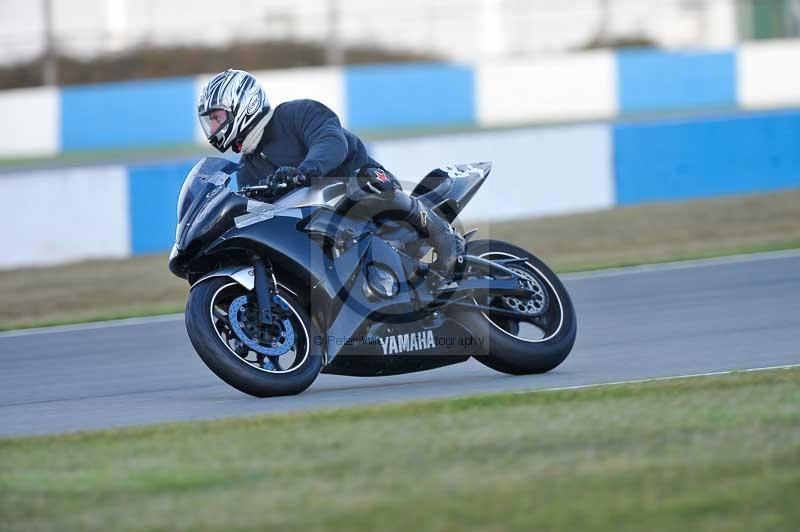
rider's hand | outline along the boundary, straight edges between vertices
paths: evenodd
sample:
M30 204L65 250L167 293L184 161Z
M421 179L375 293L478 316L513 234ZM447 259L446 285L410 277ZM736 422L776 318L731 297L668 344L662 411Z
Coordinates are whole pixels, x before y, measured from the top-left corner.
M302 171L295 167L289 166L281 166L270 178L270 185L275 186L286 183L287 188L293 188L307 184L308 178L304 175Z

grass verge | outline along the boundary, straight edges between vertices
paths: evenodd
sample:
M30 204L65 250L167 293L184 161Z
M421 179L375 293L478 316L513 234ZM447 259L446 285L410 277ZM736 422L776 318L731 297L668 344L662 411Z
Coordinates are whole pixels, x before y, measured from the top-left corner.
M0 441L0 519L4 530L207 530L446 530L719 531L793 530L800 521L800 507L792 502L800 498L800 368L564 391L498 395L360 408Z
M82 166L104 164L133 164L137 163L148 164L161 160L174 160L184 158L198 158L204 156L213 155L211 148L192 143L159 147L104 150L91 150L60 153L49 157L30 157L0 158L0 171L22 171L46 168L57 168L65 166Z
M720 198L690 202L654 204L572 215L498 223L466 223L465 228L480 227L479 238L496 238L510 241L534 252L560 272L795 248L800 248L800 190L788 190L769 194ZM184 306L188 287L184 281L171 276L166 267L167 255L152 255L123 260L91 261L56 267L0 271L0 330L179 312Z

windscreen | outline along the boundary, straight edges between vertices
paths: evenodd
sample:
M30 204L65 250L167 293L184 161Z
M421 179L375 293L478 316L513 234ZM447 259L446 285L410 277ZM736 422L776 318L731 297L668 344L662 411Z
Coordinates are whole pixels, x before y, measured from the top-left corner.
M213 157L208 157L202 159L194 166L185 179L177 203L177 220L181 220L196 197L206 194L215 187L226 186L230 179L230 175L238 169L239 165L223 158Z

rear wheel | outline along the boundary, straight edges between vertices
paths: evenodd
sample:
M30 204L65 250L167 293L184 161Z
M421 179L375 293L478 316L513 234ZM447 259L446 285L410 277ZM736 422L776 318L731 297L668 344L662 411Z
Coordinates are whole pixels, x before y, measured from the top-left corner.
M214 277L200 283L191 290L187 304L185 316L188 335L196 351L205 364L225 382L245 393L259 397L290 395L302 392L315 380L322 367L322 347L313 341L321 335L306 311L292 294L280 287L273 301L273 325L267 329L259 325L254 294L228 277Z
M459 311L458 319L477 335L482 335L485 339L483 354L475 356L479 361L491 368L508 374L530 374L550 371L564 361L572 349L576 337L577 323L574 307L564 286L552 270L536 257L522 248L497 240L476 240L468 243L466 253L490 260L503 260L524 259L504 264L522 277L527 288L535 295L529 299L487 296L475 299L476 304L517 312L518 316L511 317L489 312L469 311Z

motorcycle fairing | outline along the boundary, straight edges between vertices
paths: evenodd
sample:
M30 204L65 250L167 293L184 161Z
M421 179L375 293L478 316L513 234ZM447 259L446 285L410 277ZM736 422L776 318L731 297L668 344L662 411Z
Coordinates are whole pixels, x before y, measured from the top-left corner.
M492 162L480 162L481 163L451 165L433 170L415 187L411 194L444 217L451 223L478 190L490 173L492 168Z
M359 233L354 229L356 244L335 259L308 233L301 232L304 223L322 208L330 210L341 200L343 189L341 182L330 185L299 189L280 198L272 205L255 201L245 201L245 212L236 217L236 224L187 260L197 271L189 276L190 283L213 270L211 266L223 256L229 261L241 260L245 265L255 254L271 263L280 278L285 274L296 281L290 285L300 298L310 303L311 315L332 340L326 339L327 361L332 362L344 346L340 345L372 322L383 321L390 322L399 314L408 322L402 327L412 327L418 294L425 294L427 287L417 287L417 294L406 280L414 278L418 262L394 248L390 243L368 232ZM428 180L427 184L433 185L433 179L439 183L419 197L426 201L436 200L435 194L441 193L448 208L444 211L454 216L472 196L486 177L491 167L488 162L475 165L459 165ZM369 299L364 291L368 267L376 263L395 273L399 284L398 293L390 299ZM402 240L417 238L416 234L407 227L388 228ZM193 209L205 209L201 200ZM426 189L424 179L417 189Z
M202 255L206 257L225 256L235 256L245 263L249 262L253 253L270 262L277 272L285 274L296 281L294 288L304 300L308 300L311 288L317 285L320 279L324 278L326 265L321 247L306 234L296 230L303 214L298 214L299 210L291 209L285 211L281 211L258 222L231 228L202 251ZM331 293L328 298L334 298L336 293Z
M474 353L477 341L468 330L454 320L442 316L428 322L424 321L398 324L386 323L374 323L362 329L363 333L341 346L337 357L326 365L322 373L356 376L381 376L408 373L436 368L465 361Z
M344 244L354 243L365 233L375 230L377 226L371 221L354 219L343 216L333 208L323 205L299 226L302 230L310 235L326 239L331 243Z
M223 158L215 157L206 157L197 162L185 179L178 197L177 208L177 218L179 222L183 220L191 205L197 203L197 199L202 197L213 188L227 185L231 178L230 174L238 169L239 165Z
M367 319L383 313L393 314L413 312L410 289L405 281L407 268L410 272L414 266L409 259L400 255L387 243L380 239L365 234L349 251L334 259L325 255L321 246L305 233L296 230L296 226L299 220L293 215L279 213L270 218L244 227L233 227L205 250L206 255L214 255L225 252L250 250L269 260L277 270L290 273L303 281L305 298L310 304L312 316L330 336L345 338L351 337L357 328ZM382 264L394 271L401 282L399 293L391 300L368 301L361 287L365 278L365 267L372 262ZM327 359L332 360L338 352L337 345L330 345Z
M416 264L400 254L386 242L373 236L365 236L347 252L332 262L332 267L324 282L329 283L336 291L338 301L331 307L332 311L326 317L327 329L326 344L329 361L334 359L343 345L352 338L365 322L370 321L390 322L399 319L414 317L416 313L414 302L414 289L407 281L414 276ZM386 299L376 298L370 300L364 288L367 284L367 268L378 266L386 268L395 274L398 286L396 295Z

